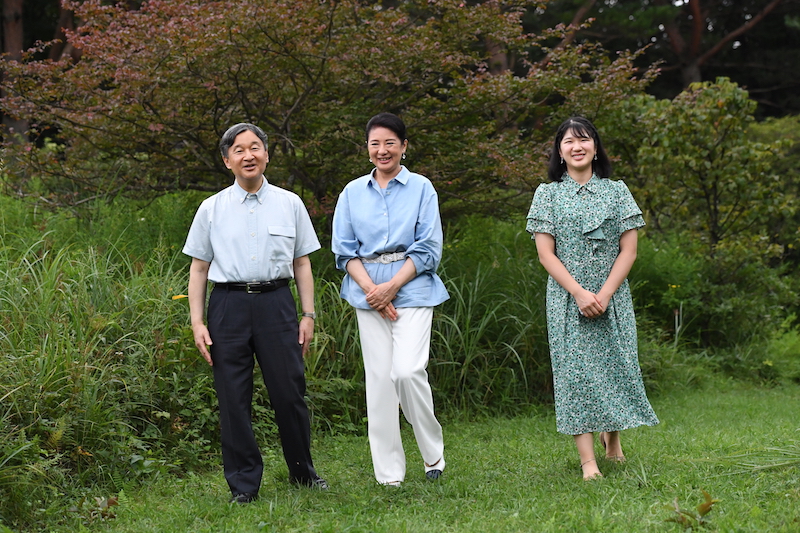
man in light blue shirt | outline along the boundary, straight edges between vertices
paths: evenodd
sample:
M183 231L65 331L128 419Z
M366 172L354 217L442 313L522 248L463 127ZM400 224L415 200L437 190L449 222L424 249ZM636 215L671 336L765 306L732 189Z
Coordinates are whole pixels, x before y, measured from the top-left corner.
M262 458L253 433L251 417L253 384L254 354L257 360L274 410L291 482L327 490L328 484L315 472L310 451L310 423L305 398L304 356L312 339L315 318L313 277L308 254L321 248L305 207L297 195L269 184L263 175L269 160L266 134L256 126L242 122L228 129L220 140L220 150L225 164L235 176L234 184L202 202L192 223L183 252L192 257L188 289L191 321L196 346L213 370L215 387L219 403L224 473L232 494L231 502L248 503L257 498L263 471ZM296 306L289 285L291 278L295 279L302 308L302 319L298 325ZM208 303L207 327L204 319L207 281L215 283Z

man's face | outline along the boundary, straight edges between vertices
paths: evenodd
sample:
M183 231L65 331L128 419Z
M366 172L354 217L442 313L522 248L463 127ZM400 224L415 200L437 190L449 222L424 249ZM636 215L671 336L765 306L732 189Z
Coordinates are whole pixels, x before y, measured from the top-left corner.
M228 151L228 157L224 157L223 160L227 168L230 169L237 178L250 181L260 179L266 168L269 158L268 153L263 143L253 131L246 130L236 136L232 145Z

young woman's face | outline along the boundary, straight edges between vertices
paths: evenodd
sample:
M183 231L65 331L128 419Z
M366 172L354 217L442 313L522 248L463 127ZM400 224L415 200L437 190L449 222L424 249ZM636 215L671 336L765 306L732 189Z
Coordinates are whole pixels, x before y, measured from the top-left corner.
M560 156L563 158L569 172L578 172L585 171L592 168L592 162L596 153L594 138L576 134L572 129L568 129L561 141L559 148Z

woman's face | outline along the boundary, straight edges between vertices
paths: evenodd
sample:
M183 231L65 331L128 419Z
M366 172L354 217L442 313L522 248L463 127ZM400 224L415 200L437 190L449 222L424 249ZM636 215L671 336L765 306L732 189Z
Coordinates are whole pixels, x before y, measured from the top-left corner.
M580 172L588 170L591 171L592 163L596 153L594 138L576 134L572 129L568 129L561 141L559 148L560 155L564 160L569 173Z
M407 140L401 141L393 131L384 127L376 127L370 130L367 143L370 159L381 173L391 175L395 175L399 170L402 155L405 151L407 146Z

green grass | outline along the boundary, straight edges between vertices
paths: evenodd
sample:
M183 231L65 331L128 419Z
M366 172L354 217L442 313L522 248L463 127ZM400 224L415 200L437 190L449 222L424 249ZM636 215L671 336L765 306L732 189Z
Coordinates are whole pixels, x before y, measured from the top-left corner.
M713 525L732 499L696 476L702 466L712 479L735 472L772 476L791 471L780 463L798 464L797 428L777 433L754 413L759 433L772 438L749 448L738 432L688 449L679 456L683 477L647 454L677 449L706 432L731 429L711 387L722 374L751 383L784 384L784 395L800 382L800 335L794 315L787 315L779 331L768 329L736 346L693 350L674 334L647 302L640 306L640 360L648 390L667 413L683 400L680 391L700 386L707 392L691 394L694 419L684 414L686 435L666 435L679 411L654 431L630 432L633 460L623 468L611 469L600 490L581 484L571 439L555 435L549 408L540 407L552 398L543 295L545 276L522 224L470 217L449 228L441 274L453 297L435 310L430 373L439 412L447 422L448 477L439 487L423 484L421 468L412 471L404 488L389 493L373 485L363 429L364 405L363 370L353 310L337 295L341 274L333 270L331 253L322 249L313 256L320 316L306 370L317 461L335 487L328 495L287 488L281 458L270 451L262 502L244 509L226 507L223 476L202 474L219 465L218 423L211 374L193 346L186 299L171 299L186 290L188 259L179 252L199 198L176 194L144 206L133 203L97 207L78 217L41 211L34 205L0 195L0 533L8 526L23 531L76 531L82 523L102 530L104 518L119 514L109 527L162 531L224 531L275 530L395 531L516 529L527 524L534 530L582 529L578 524L602 524L595 529L621 530L633 523L664 527L662 504L676 498L690 509L702 500L702 488L724 501L710 514ZM256 384L255 431L266 452L275 449L276 430L264 387ZM639 277L636 286L648 288L681 281L669 271ZM752 394L743 407L755 406L770 417L781 410ZM717 413L710 423L697 422L706 407ZM122 505L108 509L104 499L114 495ZM413 442L408 432L409 460L416 465ZM735 481L742 494L755 494L749 485ZM541 417L511 419L538 409ZM660 490L661 479L669 479L670 490ZM699 461L713 451L710 466ZM156 515L158 526L145 523ZM668 267L673 261L651 261Z
M572 438L555 433L552 410L544 408L530 416L476 421L445 421L447 470L440 484L426 483L410 429L403 428L410 471L401 489L376 486L373 479L366 438L354 436L327 436L313 441L316 466L333 487L325 493L290 487L285 481L287 471L274 447L264 446L266 467L260 501L247 506L227 505L227 489L220 471L178 479L166 477L123 494L115 517L104 521L84 511L84 522L91 531L125 532L376 531L392 532L635 531L682 531L681 525L665 521L675 514L667 508L677 497L680 508L692 510L703 501L703 489L719 501L706 517L708 531L800 531L800 461L797 454L800 424L797 416L800 386L790 385L766 389L721 380L701 390L676 389L653 400L662 424L652 428L639 428L622 433L628 462L622 466L599 461L606 478L588 483L582 481ZM787 464L767 468L782 454ZM77 523L71 522L63 531L74 531Z

